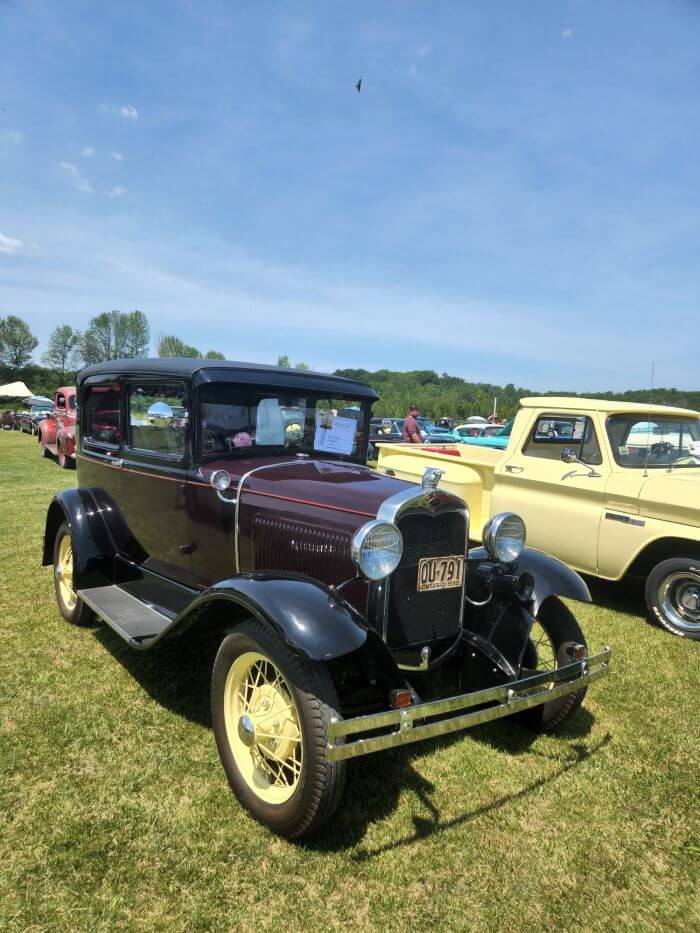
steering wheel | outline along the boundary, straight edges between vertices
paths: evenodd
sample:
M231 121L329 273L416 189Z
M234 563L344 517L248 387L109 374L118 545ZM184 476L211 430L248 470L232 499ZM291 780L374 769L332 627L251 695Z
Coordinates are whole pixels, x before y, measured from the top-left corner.
M675 449L673 444L669 442L658 442L652 444L650 448L650 454L653 456L668 456L672 454Z

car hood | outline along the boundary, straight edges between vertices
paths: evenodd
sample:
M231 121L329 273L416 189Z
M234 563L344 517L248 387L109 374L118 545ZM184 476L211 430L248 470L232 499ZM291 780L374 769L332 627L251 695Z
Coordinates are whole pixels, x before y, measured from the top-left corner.
M671 521L700 528L700 467L686 467L680 467L670 472L664 471L659 475L648 478L641 487L639 497L639 514L667 521Z
M206 481L214 470L223 469L229 471L234 489L244 479L241 495L244 500L251 494L288 503L321 507L355 515L362 519L373 518L385 500L407 488L415 488L414 484L383 475L363 465L330 460L302 459L291 461L279 458L269 460L251 459L240 461L223 460L208 464L200 473Z

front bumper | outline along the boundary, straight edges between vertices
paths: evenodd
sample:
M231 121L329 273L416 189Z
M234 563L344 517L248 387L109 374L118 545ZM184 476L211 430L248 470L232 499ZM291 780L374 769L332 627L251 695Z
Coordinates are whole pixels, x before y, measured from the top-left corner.
M608 673L612 649L606 646L601 652L588 658L565 665L555 670L538 674L495 687L395 710L348 719L331 719L328 731L327 758L331 761L347 759L461 730L543 704L570 693L574 693Z

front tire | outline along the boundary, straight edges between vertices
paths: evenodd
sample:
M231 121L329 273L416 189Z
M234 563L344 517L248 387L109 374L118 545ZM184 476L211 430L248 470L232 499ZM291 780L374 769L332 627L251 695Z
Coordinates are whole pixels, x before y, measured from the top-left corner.
M95 614L78 596L73 587L73 576L74 562L73 543L70 528L67 523L63 523L59 528L55 539L53 561L55 591L59 610L64 619L74 625L88 625L93 623L95 619Z
M327 732L331 716L337 715L338 697L325 665L300 658L255 618L245 621L221 643L213 668L211 697L213 728L220 757L230 785L241 803L257 819L282 836L296 838L314 833L333 815L341 796L345 777L345 762L329 762L326 757Z
M680 557L662 561L654 567L647 579L645 590L646 602L651 618L672 634L694 640L700 640L700 558Z
M40 451L42 457L47 459L51 457L51 453L47 445L43 441L40 437Z
M58 464L61 469L70 469L72 465L71 459L65 452L63 448L60 445L58 448Z
M542 604L535 620L523 661L523 667L535 671L553 670L572 662L567 649L575 645L587 645L578 622L566 606L556 597L551 597ZM554 731L573 715L584 699L587 687L517 714L517 719L535 731Z

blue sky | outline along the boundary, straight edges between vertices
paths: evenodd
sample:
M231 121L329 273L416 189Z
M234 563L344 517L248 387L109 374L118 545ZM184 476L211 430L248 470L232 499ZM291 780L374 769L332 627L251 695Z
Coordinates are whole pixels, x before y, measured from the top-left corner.
M700 322L700 4L694 0L602 0L430 2L148 2L91 3L0 0L0 314L17 313L44 339L58 322L83 327L92 315L114 307L147 312L154 335L169 331L203 349L220 348L229 358L271 362L283 351L316 367L431 368L472 379L549 389L600 390L644 387L655 362L656 384L698 389Z

